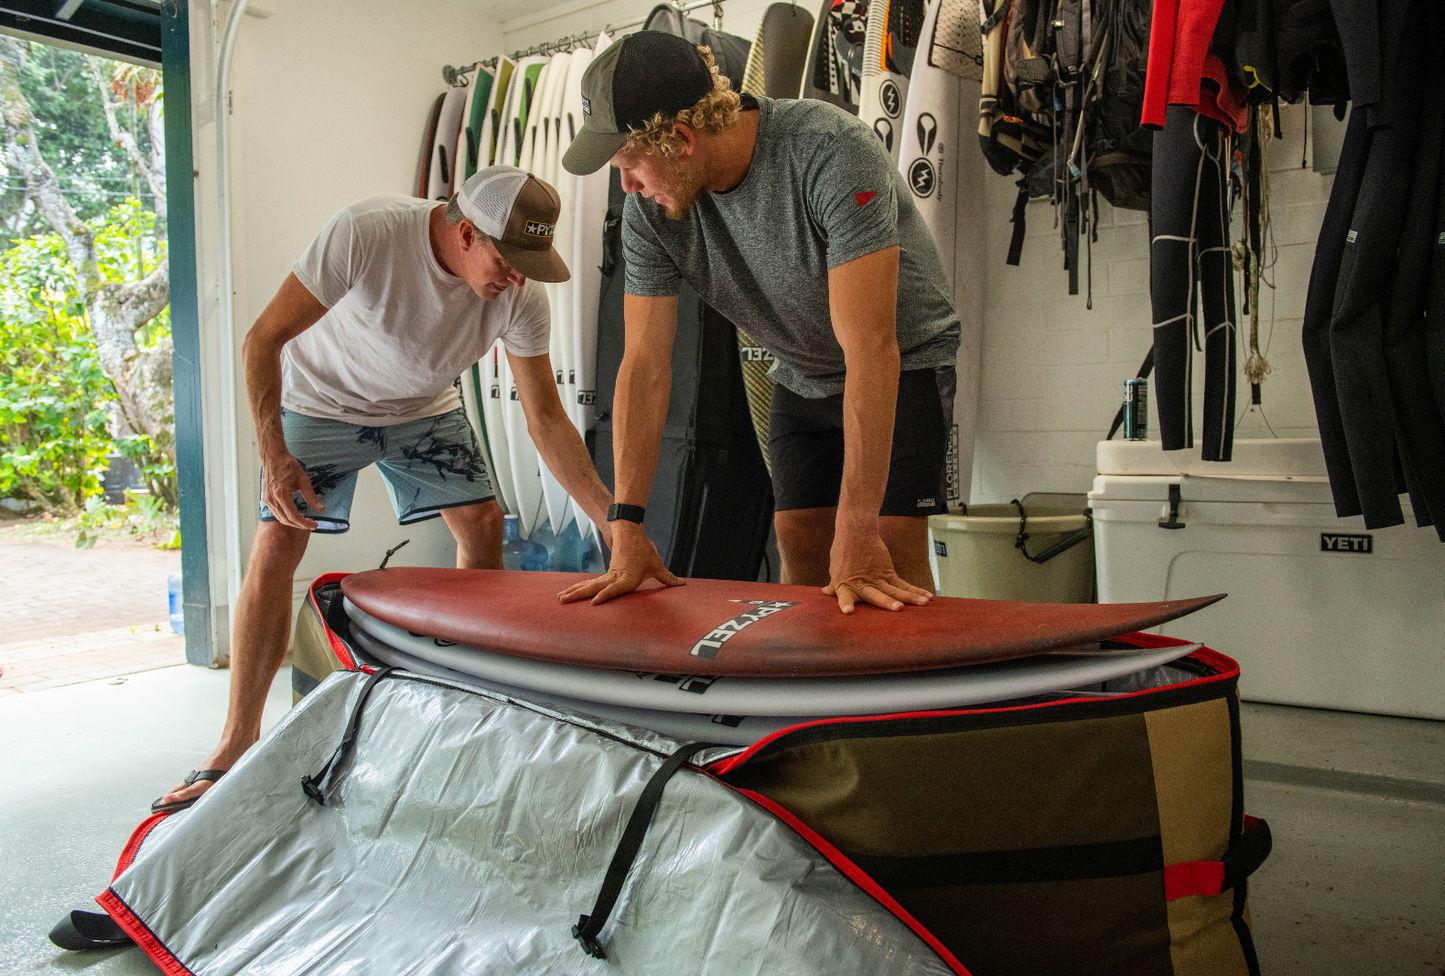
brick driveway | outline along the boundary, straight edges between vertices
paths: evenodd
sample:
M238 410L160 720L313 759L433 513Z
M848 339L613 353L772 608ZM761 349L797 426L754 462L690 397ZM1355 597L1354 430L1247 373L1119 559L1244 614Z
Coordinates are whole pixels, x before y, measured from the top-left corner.
M0 697L184 662L184 639L169 631L166 577L180 567L180 552L102 543L87 551L42 543L0 539Z

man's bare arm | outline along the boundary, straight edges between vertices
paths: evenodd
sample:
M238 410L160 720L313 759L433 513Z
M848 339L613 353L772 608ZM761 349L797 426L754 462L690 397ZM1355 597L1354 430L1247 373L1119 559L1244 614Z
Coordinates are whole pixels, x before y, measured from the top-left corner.
M519 357L508 353L509 363L522 407L527 419L528 432L542 459L564 489L603 533L603 540L611 547L610 529L606 520L606 510L613 499L598 475L582 439L561 403L548 353L533 357Z
M649 494L657 463L670 394L672 345L675 337L678 301L676 296L660 298L625 295L625 352L618 374L613 414L615 498L618 503L645 506ZM558 596L564 602L591 598L594 605L629 592L651 577L671 586L681 583L664 565L641 525L621 520L612 523L612 557L607 574L573 586Z
M316 528L316 522L302 516L294 504L293 493L300 490L309 507L320 511L322 507L302 467L287 451L281 424L282 350L285 344L312 326L326 313L327 309L293 274L289 274L247 334L242 347L247 394L263 466L262 498L277 520L291 527L311 530Z
M834 330L844 353L846 372L843 400L844 468L830 561L830 581L824 592L837 597L841 611L851 613L858 601L897 611L906 603L928 603L928 593L898 577L879 529L879 513L887 487L900 366L896 329L899 247L893 246L836 267L829 272L830 311Z

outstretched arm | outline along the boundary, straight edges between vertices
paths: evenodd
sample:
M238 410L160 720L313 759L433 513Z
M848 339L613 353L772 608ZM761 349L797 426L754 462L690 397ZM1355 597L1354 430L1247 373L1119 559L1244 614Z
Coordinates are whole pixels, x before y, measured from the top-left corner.
M887 485L901 360L896 335L899 247L892 246L836 267L829 272L830 312L835 333L844 353L846 373L843 401L844 469L830 560L830 582L823 592L837 597L841 611L851 613L858 601L897 611L906 603L921 605L928 602L928 593L898 577L879 529L879 515Z
M287 450L281 423L282 351L285 344L312 326L326 313L327 309L292 273L287 276L277 293L262 312L242 343L247 395L257 436L263 468L262 499L279 522L295 528L314 530L317 522L301 515L293 500L294 492L300 491L311 510L321 511L322 507L303 468Z
M646 505L657 463L670 394L672 345L675 337L678 298L624 296L625 351L618 375L613 411L616 502L641 506ZM682 582L666 568L641 525L621 520L612 523L611 560L607 574L575 585L558 596L563 603L590 598L595 605L631 591L651 577L671 586Z
M612 546L606 515L612 497L599 477L580 435L565 410L559 397L549 355L545 353L534 357L520 357L508 353L509 364L527 422L528 432L542 459L561 485L600 530L608 547Z

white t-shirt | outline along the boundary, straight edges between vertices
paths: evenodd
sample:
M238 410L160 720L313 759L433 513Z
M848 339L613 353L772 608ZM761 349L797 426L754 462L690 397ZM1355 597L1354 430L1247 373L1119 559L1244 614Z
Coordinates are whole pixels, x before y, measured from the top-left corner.
M445 271L435 257L429 239L429 216L436 202L394 195L377 195L346 208L333 217L292 268L299 281L328 309L319 321L284 347L282 406L299 414L384 427L445 413L461 405L453 381L501 339L509 353L526 358L550 351L550 312L544 285L530 280L490 301L481 299L464 280Z

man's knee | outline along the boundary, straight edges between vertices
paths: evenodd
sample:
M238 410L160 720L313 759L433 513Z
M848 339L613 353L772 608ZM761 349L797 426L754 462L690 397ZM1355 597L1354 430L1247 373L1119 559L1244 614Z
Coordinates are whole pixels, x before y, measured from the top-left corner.
M285 573L289 580L306 552L311 534L309 530L299 529L272 521L262 521L259 525L251 550L247 574Z
M442 510L442 516L459 545L478 544L494 538L500 539L503 527L504 516L500 507L494 499L483 503Z

